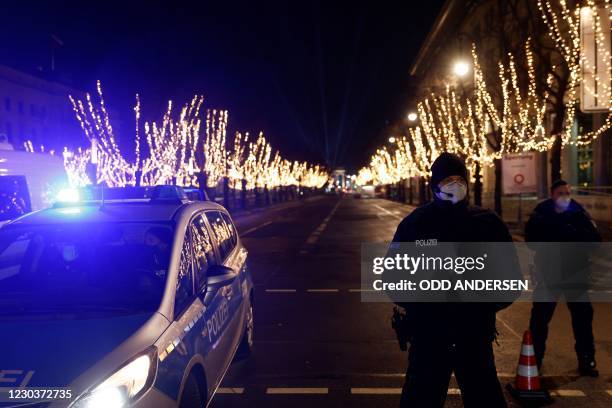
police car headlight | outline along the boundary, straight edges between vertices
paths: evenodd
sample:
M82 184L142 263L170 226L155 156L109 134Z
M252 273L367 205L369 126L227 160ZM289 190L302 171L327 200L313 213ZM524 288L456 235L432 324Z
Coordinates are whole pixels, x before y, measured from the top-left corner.
M144 353L137 356L128 362L104 381L78 399L73 406L75 408L122 408L138 398L150 387L154 380L157 367L157 352L154 348Z

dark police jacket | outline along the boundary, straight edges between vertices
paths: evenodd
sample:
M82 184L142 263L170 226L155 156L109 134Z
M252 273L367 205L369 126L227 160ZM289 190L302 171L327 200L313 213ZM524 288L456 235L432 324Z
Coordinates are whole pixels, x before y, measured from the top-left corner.
M471 206L464 202L453 205L447 201L435 200L414 210L398 226L392 242L412 242L425 239L436 239L440 242L512 242L512 238L504 222L492 211L475 206ZM411 343L432 342L452 343L464 341L492 341L496 334L496 313L511 303L489 303L485 302L461 303L435 303L413 302L412 303L397 303L405 309L409 326L408 330ZM514 280L521 278L516 252L512 249L508 262L516 264Z
M548 280L551 284L560 284L556 277L574 280L576 278L587 281L589 276L585 273L589 263L589 254L596 246L587 243L601 242L601 237L594 223L588 213L580 204L572 199L566 211L560 213L556 212L554 199L547 199L536 206L526 225L525 232L525 240L529 243L538 242L551 243L563 243L554 245L528 244L536 251L535 262L538 282L544 282Z

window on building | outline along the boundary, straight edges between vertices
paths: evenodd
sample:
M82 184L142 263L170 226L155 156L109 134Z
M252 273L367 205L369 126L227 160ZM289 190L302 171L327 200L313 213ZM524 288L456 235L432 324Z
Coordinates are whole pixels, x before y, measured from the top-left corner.
M9 97L6 97L5 100L5 109L6 111L10 111L11 109L11 101Z

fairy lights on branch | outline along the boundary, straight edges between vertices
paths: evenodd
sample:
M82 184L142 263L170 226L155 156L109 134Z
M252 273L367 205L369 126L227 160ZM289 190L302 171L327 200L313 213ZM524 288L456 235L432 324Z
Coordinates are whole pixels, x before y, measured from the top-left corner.
M554 66L543 82L536 81L536 60L531 39L524 46L524 60L519 61L511 52L498 64L497 81L487 83L474 45L472 49L473 89L467 96L448 86L443 93L432 94L417 104L419 126L408 129L406 137L400 139L392 146L379 148L372 157L369 165L358 172L357 184L389 184L414 176L428 176L432 162L443 150L463 156L472 174L477 167L489 167L504 154L528 151L547 151L552 147L557 136L546 129L546 121L551 99L548 90L559 89L554 72L559 68ZM569 68L568 90L564 98L565 108L561 138L562 144L584 145L590 143L612 126L612 107L610 79L612 62L606 41L610 42L610 33L603 31L610 25L601 18L610 18L611 0L599 1L587 0L570 8L565 0L538 0L538 5L553 41ZM607 98L608 114L602 126L589 132L572 137L573 125L579 100L577 91L580 86L594 98ZM604 68L597 71L581 46L580 30L581 18L583 25L590 25L597 48L603 51ZM593 89L581 76L583 71L592 72L597 89Z
M408 137L400 138L391 151L386 147L378 149L372 158L369 166L358 173L358 183L390 184L413 176L428 177L433 160L442 152L451 152L463 157L473 176L478 168L491 167L503 154L535 150L544 151L552 146L554 137L545 133L545 122L548 94L537 85L534 59L530 40L525 45L525 59L520 66L526 69L519 69L514 55L508 54L505 62L500 61L498 65L497 80L491 84L487 83L474 46L472 50L472 59L474 86L470 92L460 92L448 85L442 94L433 93L417 104L419 125L408 129ZM502 98L495 99L492 95L490 86L497 87ZM549 85L553 78L551 74L546 80ZM520 89L523 83L527 84L526 89Z
M134 107L135 119L135 137L134 162L128 161L119 149L105 104L101 84L97 82L97 100L93 99L90 94L85 94L85 100L78 100L70 96L75 115L91 147L74 152L64 149L63 155L65 165L71 184L79 186L98 182L113 188L139 184L146 185L172 184L182 186L198 186L201 181L198 175L204 174L208 189L216 187L227 177L231 188L240 189L244 183L248 189L265 188L294 185L321 188L328 180L328 173L323 167L305 162L291 162L275 152L261 132L255 141L249 141L249 134L237 133L233 139L232 148L228 149L227 130L228 114L226 110L208 109L206 113L203 136L200 112L204 98L198 94L176 114L173 102L169 101L165 112L160 121L145 122L141 133L141 105L138 93ZM26 150L33 151L31 143L26 145ZM89 171L95 169L95 177L93 180Z
M605 41L610 41L610 33L604 32L601 16L610 19L611 5L611 0L606 0L598 2L591 0L584 1L582 5L578 1L573 7L569 7L566 0L538 0L538 6L543 20L548 28L548 32L569 68L569 82L563 131L561 135L563 144L585 145L590 143L604 132L612 127L612 90L610 80L612 69L611 55ZM585 92L598 99L604 98L607 102L608 108L608 114L603 124L598 128L572 138L572 129L579 102L578 90L581 86ZM593 33L597 48L605 51L599 60L605 65L597 71L590 61L581 45L580 30L581 19L584 25L588 25ZM583 71L591 72L593 76L593 82L597 84L597 89L593 89L582 75ZM603 71L607 75L600 75Z

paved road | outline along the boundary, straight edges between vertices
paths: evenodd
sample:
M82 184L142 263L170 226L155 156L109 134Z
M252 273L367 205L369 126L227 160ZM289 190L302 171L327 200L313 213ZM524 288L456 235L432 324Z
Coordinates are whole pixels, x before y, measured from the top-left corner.
M358 289L360 285L359 266L361 242L384 242L390 240L397 224L412 208L384 200L361 200L332 197L313 197L303 201L281 204L266 210L238 216L236 222L250 254L255 282L256 349L251 359L233 364L213 402L212 407L248 407L261 406L322 407L353 406L397 407L406 363L406 354L399 351L389 321L391 306L387 304L361 303ZM601 377L596 379L577 378L568 311L564 306L559 307L551 327L550 351L545 361L544 382L557 393L553 407L611 407L612 400L612 308L610 304L596 305L595 329ZM499 343L495 347L499 376L504 384L512 380L516 369L521 334L527 324L530 304L518 303L498 315ZM454 379L449 386L448 407L461 406Z

